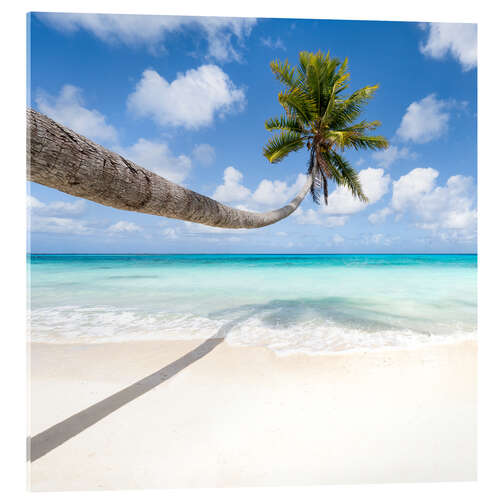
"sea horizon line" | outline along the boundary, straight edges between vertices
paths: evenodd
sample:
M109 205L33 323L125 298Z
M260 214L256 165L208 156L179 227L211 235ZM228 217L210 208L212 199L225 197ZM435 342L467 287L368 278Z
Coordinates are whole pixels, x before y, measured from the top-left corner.
M27 252L26 256L41 255L124 255L149 255L153 256L176 255L284 255L288 256L301 255L361 255L464 255L477 256L477 253L437 252L432 252L428 253L422 252L361 252L323 253L319 252L287 253L278 252L274 253L264 252L237 252L233 253L223 252L178 252L166 253L132 252L46 252Z

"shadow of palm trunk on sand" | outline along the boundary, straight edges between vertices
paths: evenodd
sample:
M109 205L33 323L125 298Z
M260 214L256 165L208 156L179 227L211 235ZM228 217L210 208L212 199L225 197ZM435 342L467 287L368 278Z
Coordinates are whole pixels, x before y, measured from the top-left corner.
M107 398L60 422L40 433L27 439L27 460L33 462L115 411L164 382L208 354L219 345L233 328L245 320L258 314L264 324L272 328L277 324L286 327L297 321L300 316L309 310L313 311L314 315L327 318L334 317L341 320L350 321L355 317L359 317L359 311L366 315L366 309L341 297L330 298L319 300L314 300L303 298L292 300L273 300L264 304L251 304L217 311L216 317L224 316L228 314L237 316L229 321L218 330L216 334L206 340L197 347L180 358L157 371ZM376 317L370 319L371 324L377 323L381 327L389 329L390 325Z
M32 437L27 439L27 460L33 462L125 405L171 378L181 371L208 354L223 342L229 331L240 322L242 318L238 318L221 327L216 334L205 341L197 347L180 358L157 371L97 403L79 412Z

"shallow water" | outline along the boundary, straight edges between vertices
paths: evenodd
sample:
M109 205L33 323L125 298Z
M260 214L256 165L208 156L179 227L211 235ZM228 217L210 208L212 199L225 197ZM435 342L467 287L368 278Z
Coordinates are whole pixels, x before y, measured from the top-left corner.
M317 354L348 350L414 346L430 342L445 342L474 337L476 330L476 289L477 255L30 255L28 259L30 286L30 306L31 340L49 342L103 342L128 340L201 339L214 335L225 336L229 343L267 346L280 354L300 351Z

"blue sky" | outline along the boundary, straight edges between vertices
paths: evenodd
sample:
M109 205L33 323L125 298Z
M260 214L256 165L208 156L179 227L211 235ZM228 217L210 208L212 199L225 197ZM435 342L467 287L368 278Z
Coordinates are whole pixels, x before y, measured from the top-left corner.
M361 205L344 192L331 186L329 207L315 205L307 198L298 213L277 224L257 230L223 230L100 206L30 182L30 243L32 252L267 252L271 253L430 252L476 252L476 90L476 25L272 19L190 18L159 16L101 16L85 14L33 14L27 17L30 36L30 105L89 138L178 183L228 204L262 212L282 205L299 190L306 167L306 153L294 153L278 165L269 165L261 150L271 134L264 129L264 120L282 112L276 97L281 88L268 67L275 57L296 64L299 50L326 51L341 59L349 57L350 90L378 82L380 89L367 107L363 118L382 121L379 131L389 139L392 147L383 153L346 153L358 170L370 203Z

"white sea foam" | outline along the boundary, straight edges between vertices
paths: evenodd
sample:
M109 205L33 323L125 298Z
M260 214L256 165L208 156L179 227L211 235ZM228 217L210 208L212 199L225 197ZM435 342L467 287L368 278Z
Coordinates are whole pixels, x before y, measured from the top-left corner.
M268 328L257 319L252 319L247 321L238 328L230 332L226 339L228 343L237 345L264 346L271 349L279 355L302 353L313 355L329 354L348 351L363 351L370 350L411 348L433 343L443 343L459 341L475 338L475 332L458 329L451 331L446 334L431 334L419 332L410 329L369 331L357 328L336 325L332 322L321 324L311 322L290 326L286 328Z
M64 343L93 343L147 340L185 340L204 339L214 336L224 336L229 344L267 347L281 356L299 352L313 355L320 354L329 354L348 351L402 348L410 348L431 343L453 342L475 337L475 330L465 327L459 323L443 325L436 324L433 332L409 328L390 328L370 329L347 324L341 324L332 320L300 318L294 321L270 322L268 317L249 314L240 316L212 318L194 314L159 312L146 313L139 310L126 310L115 307L60 306L34 309L29 318L31 340L35 342Z

